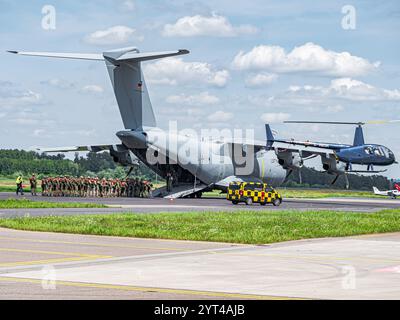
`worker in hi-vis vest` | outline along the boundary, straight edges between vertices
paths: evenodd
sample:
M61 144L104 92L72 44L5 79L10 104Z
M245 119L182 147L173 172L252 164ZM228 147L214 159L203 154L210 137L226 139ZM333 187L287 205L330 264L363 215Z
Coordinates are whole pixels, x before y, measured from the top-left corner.
M17 196L20 192L22 196L23 194L23 187L22 185L23 181L22 176L18 176L16 180L17 190L16 188L16 192Z

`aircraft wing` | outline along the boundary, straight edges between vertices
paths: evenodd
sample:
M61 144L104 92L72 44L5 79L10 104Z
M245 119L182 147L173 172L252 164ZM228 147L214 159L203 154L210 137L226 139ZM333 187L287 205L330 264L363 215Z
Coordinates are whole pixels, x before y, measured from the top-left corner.
M37 151L47 153L54 153L73 152L78 152L85 151L98 152L113 149L117 150L121 145L93 145L91 146L77 146L67 147L47 148L38 148Z
M283 151L296 152L301 153L303 157L308 157L314 155L335 155L335 150L325 147L313 145L308 145L300 144L293 142L282 141L278 141L274 140L270 146L270 148L278 149L278 151Z
M231 145L236 148L244 148L249 149L249 147L253 148L253 152L257 152L263 149L274 149L278 152L295 152L300 153L303 158L321 155L325 156L332 155L336 155L335 150L326 147L310 145L299 144L292 142L284 141L280 141L274 140L270 145L260 140L246 141L242 141L237 141L227 142Z
M124 166L140 165L140 160L135 156L133 152L122 144L117 144L115 145L100 145L78 146L69 147L49 148L41 148L37 149L39 152L50 153L79 152L86 151L94 152L109 151L110 155L115 159L113 160Z

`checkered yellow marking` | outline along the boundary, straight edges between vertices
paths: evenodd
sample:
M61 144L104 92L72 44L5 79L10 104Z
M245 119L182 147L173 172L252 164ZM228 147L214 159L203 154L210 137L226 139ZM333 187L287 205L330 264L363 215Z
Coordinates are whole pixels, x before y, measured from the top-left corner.
M275 191L265 191L269 188L267 184L263 183L253 182L245 182L241 183L232 183L228 188L227 196L227 200L232 201L244 201L249 198L251 198L253 202L262 203L271 203L274 199L282 197ZM263 190L250 190L256 187ZM253 186L253 188L248 188L248 186Z

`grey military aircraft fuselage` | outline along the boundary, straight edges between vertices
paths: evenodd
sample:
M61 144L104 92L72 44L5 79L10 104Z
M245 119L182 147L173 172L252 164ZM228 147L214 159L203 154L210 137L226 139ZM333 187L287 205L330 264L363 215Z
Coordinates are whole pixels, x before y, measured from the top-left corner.
M135 153L138 158L156 172L163 176L170 170L179 172L179 181L185 183L192 183L196 180L210 186L217 188L225 189L231 181L262 181L275 185L279 185L285 180L286 170L281 167L274 151L269 151L262 145L249 147L249 157L245 166L235 163L233 154L235 146L242 153L242 145L221 139L217 141L211 140L202 140L187 135L167 133L159 128L152 127L142 131L121 131L116 134L123 144Z

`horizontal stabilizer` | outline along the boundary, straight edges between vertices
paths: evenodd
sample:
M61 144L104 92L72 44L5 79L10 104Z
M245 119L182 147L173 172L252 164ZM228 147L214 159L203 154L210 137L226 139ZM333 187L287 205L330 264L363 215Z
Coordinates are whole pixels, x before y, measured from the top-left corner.
M151 60L175 56L179 55L188 54L188 50L183 49L172 51L150 52L141 52L135 47L127 47L107 51L102 53L95 54L81 53L63 53L16 51L7 51L10 53L19 55L57 58L76 59L101 61L105 62L114 91L125 129L142 131L144 127L156 127L156 121L149 94L142 70L141 62ZM50 152L61 152L64 150L56 150ZM68 150L69 151L82 151L80 150Z
M98 54L76 53L62 53L40 52L33 52L13 51L9 51L7 52L20 55L31 56L48 57L57 58L76 59L87 60L91 60L104 61L104 58L102 54Z
M142 61L158 59L163 58L180 55L187 54L190 52L187 50L177 50L177 51L155 52L144 53L130 52L124 54L116 59L118 61L123 61L127 60L136 61ZM107 53L105 53L105 56L107 56Z

